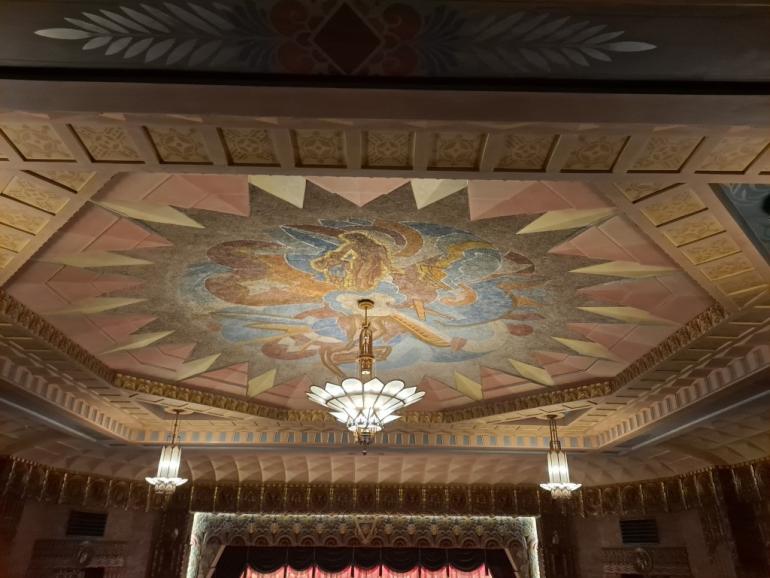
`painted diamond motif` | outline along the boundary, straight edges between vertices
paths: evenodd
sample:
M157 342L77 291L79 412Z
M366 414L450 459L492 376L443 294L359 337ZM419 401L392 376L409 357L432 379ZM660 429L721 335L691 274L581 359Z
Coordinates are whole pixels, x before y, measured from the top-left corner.
M315 34L314 42L337 67L346 74L350 74L356 71L369 57L380 44L380 39L362 17L346 3L342 3L336 11L321 27Z

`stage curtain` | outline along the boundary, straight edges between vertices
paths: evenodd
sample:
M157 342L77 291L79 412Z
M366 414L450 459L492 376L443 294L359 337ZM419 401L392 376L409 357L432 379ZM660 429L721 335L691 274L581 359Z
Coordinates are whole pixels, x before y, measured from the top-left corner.
M350 567L334 572L329 572L322 570L319 568L316 569L315 578L351 578L351 568Z
M284 578L283 572L286 568L287 578L351 578L351 568L355 569L355 575L364 578L377 577L382 564L384 577L457 578L510 578L515 575L503 550L443 549L353 548L230 547L225 548L212 578ZM247 566L253 570L251 574L243 572ZM315 567L315 577L312 571Z
M270 573L261 573L249 568L247 568L241 576L241 578L284 578L284 568L282 567L275 571Z

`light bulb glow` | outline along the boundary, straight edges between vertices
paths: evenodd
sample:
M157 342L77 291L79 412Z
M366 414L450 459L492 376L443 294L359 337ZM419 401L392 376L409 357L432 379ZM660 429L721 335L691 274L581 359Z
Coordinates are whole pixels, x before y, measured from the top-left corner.
M580 488L582 484L570 482L569 470L566 453L562 450L560 442L557 435L555 420L551 418L550 423L551 438L550 447L547 457L547 463L549 482L540 484L541 488L549 491L554 498L561 499L569 498L572 492Z

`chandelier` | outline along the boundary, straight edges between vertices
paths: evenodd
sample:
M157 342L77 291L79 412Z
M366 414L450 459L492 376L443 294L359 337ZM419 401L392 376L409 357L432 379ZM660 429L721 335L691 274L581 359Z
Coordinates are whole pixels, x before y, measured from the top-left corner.
M374 360L373 337L367 312L375 305L371 299L358 300L358 307L364 311L364 318L359 337L359 354L357 358L359 371L359 378L346 378L339 384L327 383L324 389L317 386L311 386L308 399L329 409L332 416L347 427L354 434L356 443L362 446L362 451L365 455L374 435L382 430L384 425L400 418L394 412L418 401L424 396L424 392L418 392L415 387L406 387L402 380L394 380L384 383L374 376Z
M571 493L581 487L581 484L570 482L569 475L569 471L566 454L562 449L558 436L555 415L548 415L550 434L550 446L547 459L548 465L549 482L540 484L542 488L550 492L552 497L556 499L566 499L570 497Z
M145 478L148 483L153 486L156 493L167 495L173 494L177 486L181 486L189 480L178 477L181 459L181 449L177 443L177 433L180 410L174 410L175 417L170 445L166 445L162 448L156 476Z

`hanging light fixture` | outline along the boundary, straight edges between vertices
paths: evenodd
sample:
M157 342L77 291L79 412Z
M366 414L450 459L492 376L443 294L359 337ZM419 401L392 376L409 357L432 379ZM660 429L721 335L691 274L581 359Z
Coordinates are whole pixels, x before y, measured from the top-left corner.
M394 412L418 401L424 396L424 392L417 391L415 387L406 387L403 381L395 380L384 383L374 376L374 362L373 337L367 312L375 305L371 299L358 300L358 307L364 311L364 318L359 337L359 353L358 358L359 378L345 378L340 385L328 382L324 389L313 385L307 395L310 400L329 409L332 416L345 425L354 435L364 454L371 443L374 434L382 430L384 425L399 418Z
M162 448L156 476L145 478L148 483L153 486L156 493L167 495L173 494L176 488L186 483L189 480L178 477L181 459L181 449L177 443L177 433L179 416L182 410L174 410L175 417L170 445L166 445Z
M566 499L570 497L572 492L581 487L581 484L571 482L569 478L569 471L566 453L562 450L558 435L555 415L548 415L550 434L550 446L547 459L548 465L549 482L540 484L542 488L550 492L553 498L560 499Z

